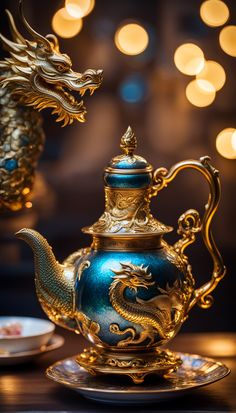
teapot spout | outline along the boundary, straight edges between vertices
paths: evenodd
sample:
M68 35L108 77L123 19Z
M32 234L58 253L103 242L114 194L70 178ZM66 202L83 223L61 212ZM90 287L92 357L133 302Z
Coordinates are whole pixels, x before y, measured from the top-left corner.
M77 324L74 317L75 309L74 286L75 281L74 268L72 265L63 265L59 264L54 255L50 246L45 238L35 230L24 228L16 233L17 237L27 242L32 249L34 254L35 268L35 278L36 290L41 306L47 315L52 321L61 326L76 331L77 333Z

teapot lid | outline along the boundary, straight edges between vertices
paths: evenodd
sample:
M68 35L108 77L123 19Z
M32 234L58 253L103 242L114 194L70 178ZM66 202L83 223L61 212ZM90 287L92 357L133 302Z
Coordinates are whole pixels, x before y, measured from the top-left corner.
M142 188L149 186L152 182L152 175L153 167L142 157L138 155L134 155L134 151L137 146L137 140L130 126L129 126L124 134L121 139L120 147L124 153L120 155L113 157L105 169L104 179L106 186L116 188Z
M117 236L122 237L159 236L171 231L172 228L162 223L152 216L149 206L153 183L153 168L142 156L134 155L134 151L137 146L137 140L131 128L130 126L122 137L120 146L124 154L116 156L110 161L104 172L105 190L105 211L96 223L89 227L83 228L83 232L97 236L108 237Z

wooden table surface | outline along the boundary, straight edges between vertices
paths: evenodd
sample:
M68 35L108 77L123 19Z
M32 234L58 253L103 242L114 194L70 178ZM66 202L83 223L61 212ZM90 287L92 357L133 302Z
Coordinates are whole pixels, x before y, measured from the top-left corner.
M82 337L57 328L57 333L66 337L64 346L53 352L43 355L34 362L20 366L0 367L0 412L81 412L85 413L90 412L120 412L121 407L98 404L85 399L77 393L46 378L44 372L47 367L56 361L80 352L87 344ZM170 411L181 412L221 412L236 411L236 334L223 333L211 334L179 334L172 343L172 349L179 351L196 353L213 357L221 356L217 358L224 362L231 370L231 374L217 383L195 390L177 399L151 405L137 407L122 407L123 411L140 412Z

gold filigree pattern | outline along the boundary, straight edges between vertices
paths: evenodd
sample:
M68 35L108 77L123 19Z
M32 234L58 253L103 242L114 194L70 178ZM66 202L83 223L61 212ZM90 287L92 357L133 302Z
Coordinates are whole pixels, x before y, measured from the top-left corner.
M181 215L178 221L178 234L182 236L182 239L178 240L174 245L173 248L176 252L178 256L179 256L184 260L186 261L187 259L186 255L184 253L185 248L189 245L195 241L195 234L200 231L202 230L200 218L198 211L194 210L195 209L190 209Z
M122 135L120 146L126 155L132 156L135 149L136 149L137 145L137 140L130 126L129 126L123 136Z
M82 312L76 311L75 316L76 321L78 325L78 327L83 336L88 338L92 343L97 344L102 344L102 342L98 336L98 332L99 333L101 328L100 327L99 323L96 322L92 320Z
M110 332L119 335L130 333L128 337L119 341L117 347L124 347L143 343L147 341L147 347L157 342L157 336L159 336L159 345L161 340L164 341L174 335L178 322L182 321L184 312L184 294L182 290L182 286L180 281L176 280L171 288L167 283L166 290L159 288L157 289L162 293L148 300L143 300L136 296L135 302L128 300L125 296L125 289L129 288L137 293L139 288L147 288L154 284L151 273L149 273L147 267L121 263L121 270L111 270L115 273L114 280L110 285L109 294L111 303L116 312L126 320L136 324L143 328L139 335L134 326L121 330L118 324L112 323L110 326Z
M142 383L147 374L155 373L163 375L165 373L174 371L179 366L183 363L179 357L167 350L156 350L144 355L140 353L114 353L112 354L106 349L88 348L83 351L76 359L79 365L94 375L107 373L112 374L126 374L132 379L135 384Z
M76 251L71 254L64 260L62 264L65 265L75 265L79 258L87 256L90 253L91 249L92 248L88 247L86 248L82 248Z
M116 190L106 187L105 190L105 211L98 221L90 227L82 229L85 232L95 234L103 233L120 234L118 233L133 234L143 234L150 233L163 234L171 231L173 229L163 224L154 218L150 212L149 189L127 190L121 190L123 189Z
M180 246L182 242L182 238L173 246L168 245L163 239L161 242L162 245L165 249L165 257L174 265L184 274L184 278L182 282L183 297L183 301L184 307L189 300L189 297L191 297L194 291L195 280L194 279L192 273L192 268L188 261L188 257L186 255L177 253L179 252L178 251L179 246L176 250L174 246L178 244Z
M154 173L154 184L150 196L154 196L171 182L179 172L185 169L193 169L199 171L204 177L208 183L210 191L208 201L205 207L205 212L203 216L201 225L197 211L193 210L188 211L180 217L179 224L179 230L182 236L183 234L183 239L176 243L174 248L179 250L182 255L184 250L194 239L194 234L201 229L202 237L205 244L212 258L213 264L213 271L210 281L206 283L201 287L194 291L193 296L188 309L189 311L197 302L201 308L208 308L213 304L213 299L210 294L216 287L220 281L226 274L226 267L225 267L220 253L215 243L211 228L212 219L218 207L219 203L221 190L219 176L219 172L211 165L209 156L199 158L201 160L188 160L180 162L171 167L169 171L165 168L159 168Z

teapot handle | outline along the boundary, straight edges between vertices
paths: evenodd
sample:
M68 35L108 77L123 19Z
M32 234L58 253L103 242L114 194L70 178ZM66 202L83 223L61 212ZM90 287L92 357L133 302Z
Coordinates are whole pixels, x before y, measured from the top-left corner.
M189 210L180 217L178 222L179 226L178 232L183 237L173 247L187 263L187 258L183 253L185 248L195 240L195 233L201 231L203 240L213 260L213 270L211 280L199 288L194 291L192 299L189 304L187 312L197 303L201 308L208 308L213 304L213 299L210 293L215 289L219 282L224 277L226 270L221 256L216 246L211 230L211 221L218 207L221 191L220 186L219 173L210 163L210 158L206 156L196 160L188 160L180 162L171 167L169 171L165 168L160 168L154 171L154 181L153 190L150 196L155 196L158 192L169 184L181 170L189 168L195 169L202 173L208 182L210 189L208 201L205 207L205 212L201 224L198 212L194 210Z

